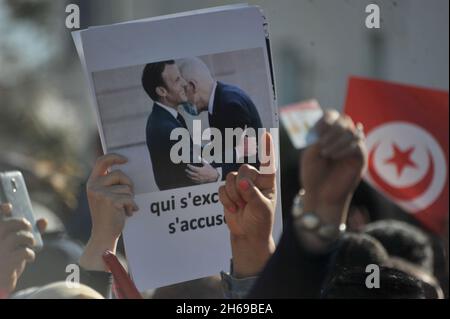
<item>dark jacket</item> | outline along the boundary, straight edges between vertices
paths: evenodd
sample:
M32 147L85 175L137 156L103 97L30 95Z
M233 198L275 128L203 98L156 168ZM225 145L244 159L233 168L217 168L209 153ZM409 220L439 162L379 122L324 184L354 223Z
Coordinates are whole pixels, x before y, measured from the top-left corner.
M216 128L222 133L222 152L223 156L222 173L223 179L230 171L237 171L242 164L236 163L236 154L233 153L233 163L225 163L225 129L229 128L233 129L238 128L253 128L258 135L258 128L263 128L262 123L256 107L248 95L242 90L237 87L219 82L218 81L214 97L213 109L213 113L209 115L209 126ZM256 162L251 164L257 168L259 168L259 161ZM244 162L248 162L247 158Z
M269 260L249 294L248 298L252 299L293 298L321 298L321 289L329 270L329 261L336 247L335 245L326 253L320 255L311 253L304 248L297 237L296 231L292 222L292 218L285 222L285 226L283 232L274 254Z
M187 163L173 163L170 157L171 148L180 140L170 140L170 135L173 129L180 128L187 128L184 120L178 120L171 115L168 111L155 103L151 114L148 119L146 129L146 141L150 156L153 168L154 177L159 190L164 190L195 185L188 177L186 173ZM193 143L190 137L190 162L193 163Z

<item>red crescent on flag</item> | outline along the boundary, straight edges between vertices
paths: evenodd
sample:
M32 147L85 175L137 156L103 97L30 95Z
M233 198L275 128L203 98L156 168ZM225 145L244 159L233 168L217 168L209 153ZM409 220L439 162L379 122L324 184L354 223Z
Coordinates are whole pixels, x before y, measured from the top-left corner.
M374 167L374 162L373 158L376 151L380 143L377 143L372 149L369 154L368 164L368 169L371 177L375 183L385 191L396 198L402 200L410 200L420 195L428 189L431 185L435 170L433 158L428 149L427 151L430 165L424 177L418 182L410 186L401 188L399 187L394 187L386 183L376 171Z

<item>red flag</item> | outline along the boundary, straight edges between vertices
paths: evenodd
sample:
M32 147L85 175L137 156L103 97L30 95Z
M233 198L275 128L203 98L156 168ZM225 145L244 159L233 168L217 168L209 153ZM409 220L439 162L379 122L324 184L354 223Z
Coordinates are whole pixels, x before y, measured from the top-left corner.
M424 226L441 235L448 219L449 205L448 172L449 132L449 92L353 77L349 82L345 111L354 121L363 123L367 138L367 146L369 154L369 166L365 179L381 192L394 201L405 210L414 215Z

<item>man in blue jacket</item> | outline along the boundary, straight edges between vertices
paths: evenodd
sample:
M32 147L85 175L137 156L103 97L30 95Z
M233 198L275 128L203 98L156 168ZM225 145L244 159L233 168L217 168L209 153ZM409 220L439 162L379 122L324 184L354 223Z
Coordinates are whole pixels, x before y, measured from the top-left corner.
M256 107L248 95L238 87L217 81L213 78L207 66L199 58L190 58L177 61L181 74L187 83L186 90L188 101L197 107L198 112L208 111L209 124L211 128L217 128L220 132L222 136L222 153L223 157L222 166L222 176L225 178L228 173L232 171L237 171L243 163L249 163L259 169L259 163L258 159L251 163L245 153L246 151L237 145L232 146L232 153L229 157L233 161L226 161L226 151L231 152L226 147L226 128L233 129L239 128L243 130L253 129L257 135L259 129L263 127L262 122ZM244 158L239 163L238 158ZM197 168L191 168L196 172Z
M177 111L179 105L187 101L185 89L186 84L173 60L159 62L146 64L142 74L142 84L145 91L154 103L152 111L148 119L146 129L146 141L153 167L154 177L157 185L160 190L164 190L195 185L195 184L213 182L217 181L220 175L218 171L207 163L200 160L195 161L193 156L201 156L194 153L192 140L189 135L190 148L189 162L174 163L170 155L172 147L180 141L178 140L170 140L171 133L174 129L181 128L188 130L185 120ZM189 163L195 165L198 170L197 175L199 176L198 180L194 181L188 177L187 170Z

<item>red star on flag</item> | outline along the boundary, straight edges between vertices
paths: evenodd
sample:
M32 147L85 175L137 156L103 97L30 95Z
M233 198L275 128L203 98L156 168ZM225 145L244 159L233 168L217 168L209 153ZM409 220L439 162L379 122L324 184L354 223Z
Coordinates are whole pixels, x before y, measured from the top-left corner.
M393 149L394 153L392 157L388 159L385 160L385 164L392 164L396 166L397 174L399 178L402 174L404 169L408 167L410 167L417 168L417 167L416 163L412 161L411 156L415 149L415 148L416 147L412 146L407 149L403 151L400 149L396 143L393 143Z

